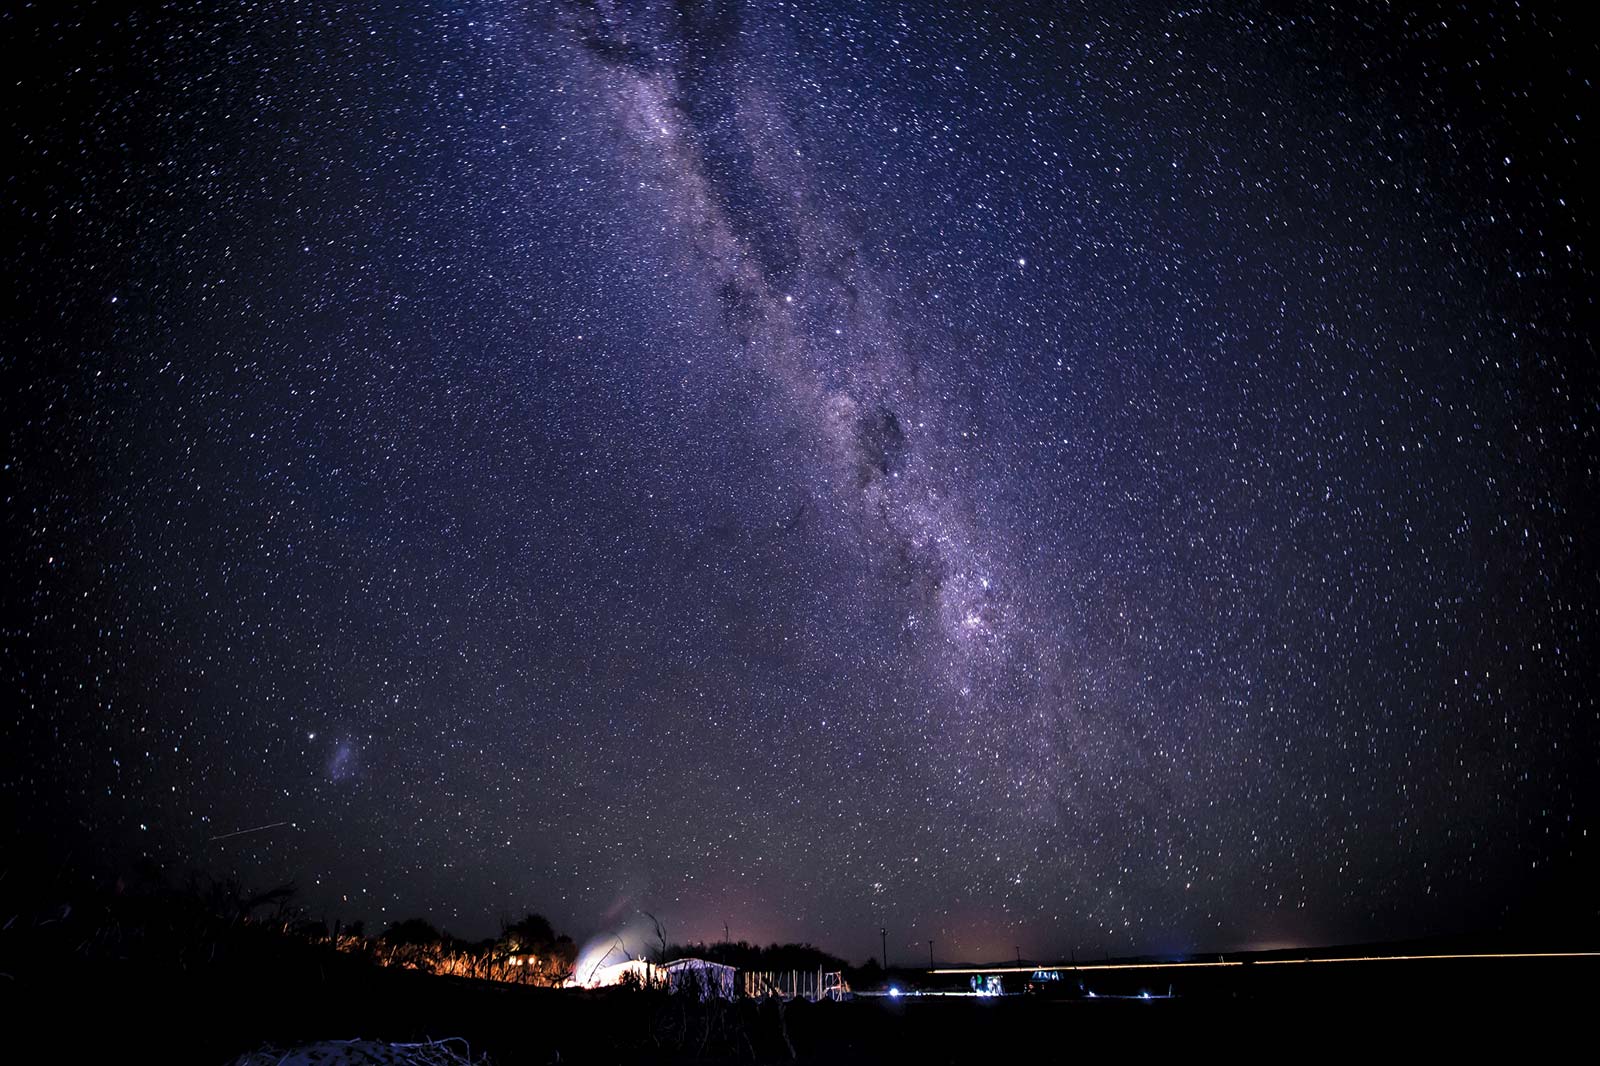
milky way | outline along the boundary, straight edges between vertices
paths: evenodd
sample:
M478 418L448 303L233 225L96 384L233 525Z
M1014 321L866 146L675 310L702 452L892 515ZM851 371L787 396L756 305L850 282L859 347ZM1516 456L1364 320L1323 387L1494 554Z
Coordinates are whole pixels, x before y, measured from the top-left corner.
M692 257L687 266L716 297L738 349L773 379L804 431L798 449L813 481L807 504L831 511L858 538L857 553L901 583L910 606L902 628L933 631L933 655L961 666L1006 648L1012 620L1006 613L997 550L982 546L970 502L973 487L948 432L963 413L945 397L913 338L882 306L892 287L865 265L861 237L834 223L835 211L804 162L806 152L780 109L755 86L718 87L713 71L740 63L737 42L745 27L735 8L654 19L625 16L586 9L574 20L576 37L600 69L586 72L585 96L614 103L630 160L649 180L649 194Z
M474 4L374 12L246 2L149 16L52 6L7 20L32 53L7 109L19 176L6 190L23 318L5 355L9 556L7 833L54 865L111 871L146 863L297 886L315 912L376 923L421 914L469 936L532 909L579 937L609 938L656 914L674 938L804 939L861 960L887 927L891 957L1144 952L1380 939L1590 916L1596 709L1585 648L1595 632L1592 179L1584 164L1596 53L1553 4L1275 14L1248 4L1103 12L1055 5Z

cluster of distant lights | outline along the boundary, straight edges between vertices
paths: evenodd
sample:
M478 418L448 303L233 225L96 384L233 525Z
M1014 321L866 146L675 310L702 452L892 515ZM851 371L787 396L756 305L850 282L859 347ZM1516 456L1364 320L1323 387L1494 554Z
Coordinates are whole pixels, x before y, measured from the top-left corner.
M1137 998L1141 1000L1150 1000L1153 996L1146 990L1138 993ZM1091 990L1086 990L1086 994L1087 998L1092 999L1102 998L1095 992ZM1114 998L1127 998L1125 997L1111 997Z
M935 968L927 972L936 975L969 975L973 976L1027 973L1033 981L1059 981L1065 972L1222 967L1242 967L1246 965L1275 965L1399 961L1491 960L1498 959L1600 958L1600 952L1507 952L1493 953L1387 955L1245 960L1226 960L1125 963L1072 964L1054 967ZM988 997L1003 994L993 989L976 987L970 992L939 992L903 991L897 986L891 986L887 993L890 998L931 995ZM1086 999L1136 999L1146 1001L1170 996L1157 996L1145 989L1132 996L1107 996L1085 989Z
M999 996L1003 993L991 990L980 990L969 993L942 993L942 995L968 995L982 998ZM898 999L908 995L915 996L926 995L923 993L914 991L909 993L904 992L897 986L891 986L888 991L888 997ZM1147 991L1141 991L1136 998L1143 1000L1148 1000L1152 999L1151 993ZM1087 999L1102 998L1092 991L1087 991Z

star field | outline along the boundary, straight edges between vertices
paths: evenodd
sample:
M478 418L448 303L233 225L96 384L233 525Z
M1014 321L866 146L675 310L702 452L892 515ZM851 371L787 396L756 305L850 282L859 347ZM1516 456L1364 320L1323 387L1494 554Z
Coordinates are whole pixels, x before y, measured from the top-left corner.
M806 940L859 960L889 928L891 959L972 959L1350 942L1589 916L1580 888L1594 863L1595 428L1591 138L1596 50L1560 5L1188 6L510 3L365 7L251 2L127 12L45 3L5 15L20 52L7 109L14 173L4 193L18 315L4 354L7 758L10 839L67 865L145 861L297 886L316 912L377 923L422 914L467 935L532 909L583 939L659 914L675 939Z

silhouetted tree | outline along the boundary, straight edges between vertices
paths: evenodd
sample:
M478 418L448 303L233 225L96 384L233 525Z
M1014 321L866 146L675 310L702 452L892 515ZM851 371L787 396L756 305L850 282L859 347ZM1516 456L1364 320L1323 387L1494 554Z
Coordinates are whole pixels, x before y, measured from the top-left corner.
M567 936L556 933L546 918L536 914L529 914L515 923L503 923L501 940L493 947L497 954L504 956L531 956L534 964L528 966L524 979L544 984L557 984L570 976L576 961L577 951L575 943Z
M852 988L858 990L880 988L886 980L886 975L878 960L874 957L869 959L860 967L846 970L846 977Z
M646 917L652 922L656 947L651 953L654 957L651 961L661 965L670 960L669 947L664 927L656 917L648 912L644 912Z
M380 940L392 945L433 945L441 943L443 939L441 932L424 918L417 917L395 922L381 934Z
M411 918L393 923L379 938L384 950L384 961L430 972L435 971L445 952L444 935L424 918Z

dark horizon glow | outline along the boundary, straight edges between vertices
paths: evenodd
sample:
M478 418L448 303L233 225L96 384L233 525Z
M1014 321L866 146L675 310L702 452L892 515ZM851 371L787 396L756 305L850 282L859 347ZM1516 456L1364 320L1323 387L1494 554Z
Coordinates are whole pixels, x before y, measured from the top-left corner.
M262 886L293 880L313 914L377 926L417 914L466 937L533 910L592 950L650 939L654 914L674 940L807 941L853 960L875 957L967 959L1220 952L1251 944L1343 944L1594 922L1596 479L1591 39L1558 4L1480 4L1274 13L1255 5L643 4L498 2L384 8L242 2L144 14L52 3L6 16L23 52L9 110L16 174L5 193L21 316L5 353L7 624L6 842L40 871L201 870Z

